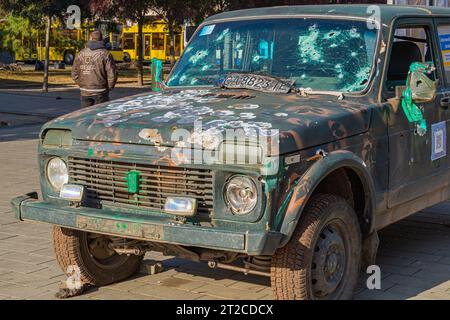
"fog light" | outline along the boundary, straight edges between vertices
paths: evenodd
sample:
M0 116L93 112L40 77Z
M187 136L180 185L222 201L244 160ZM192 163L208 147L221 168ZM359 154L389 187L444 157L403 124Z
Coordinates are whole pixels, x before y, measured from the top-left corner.
M84 192L84 187L79 185L69 184L64 184L61 189L60 194L60 198L66 200L73 202L81 202L83 198Z
M197 200L192 198L182 197L167 197L165 202L164 211L167 213L179 216L190 217L194 216L196 212L197 206Z

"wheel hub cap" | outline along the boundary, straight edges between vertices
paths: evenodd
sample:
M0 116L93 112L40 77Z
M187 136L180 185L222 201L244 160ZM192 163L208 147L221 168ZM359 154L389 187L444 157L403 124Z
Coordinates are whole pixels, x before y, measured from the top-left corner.
M344 274L346 259L346 255L344 242L339 232L335 228L328 226L321 232L315 248L312 267L312 281L314 294L319 298L324 297L333 293L341 282Z

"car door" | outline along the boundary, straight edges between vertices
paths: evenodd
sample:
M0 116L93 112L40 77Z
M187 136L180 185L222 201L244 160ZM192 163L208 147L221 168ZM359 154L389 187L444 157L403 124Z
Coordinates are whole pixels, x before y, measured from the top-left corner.
M423 62L431 61L436 66L436 70L429 75L430 79L436 82L437 89L435 98L425 102L415 103L421 111L425 122L425 126L419 126L417 122L409 121L400 99L399 103L391 105L388 128L389 138L389 184L388 207L391 208L419 197L424 194L441 190L447 183L446 174L447 161L444 152L434 152L441 149L443 143L446 139L446 123L448 116L448 110L441 107L441 99L445 98L445 91L440 62L437 52L437 40L433 18L411 18L397 21L392 37L389 55L389 67L384 90L404 90L401 86L406 84L409 67L413 62Z
M438 47L438 55L441 62L441 68L443 76L443 81L444 87L442 91L441 108L442 117L446 119L447 124L446 129L446 143L450 137L450 77L450 17L448 18L441 18L435 19L435 27L437 31ZM450 154L450 147L448 143L445 144L446 150L446 155ZM450 160L446 156L447 162L447 167L450 167Z

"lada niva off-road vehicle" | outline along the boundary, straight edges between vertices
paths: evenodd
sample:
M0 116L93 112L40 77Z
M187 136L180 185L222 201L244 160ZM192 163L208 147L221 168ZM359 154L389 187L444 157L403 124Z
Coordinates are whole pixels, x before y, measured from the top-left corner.
M270 277L274 295L278 299L351 299L362 266L373 264L378 244L377 230L430 206L449 199L449 161L446 141L450 99L450 10L420 7L384 6L293 6L245 10L219 14L209 18L200 26L160 92L152 92L101 104L63 116L44 125L40 134L39 154L42 200L34 193L11 200L18 219L48 222L55 225L53 236L57 260L66 273L69 266L78 266L83 283L104 285L127 278L137 270L145 252L151 250L198 261L208 261L211 268L223 268Z

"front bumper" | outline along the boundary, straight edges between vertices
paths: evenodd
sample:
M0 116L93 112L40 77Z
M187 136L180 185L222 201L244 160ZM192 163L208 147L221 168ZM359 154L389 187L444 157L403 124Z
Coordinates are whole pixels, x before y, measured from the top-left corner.
M158 242L207 248L211 249L246 253L250 255L272 255L278 248L282 235L276 232L237 232L190 225L158 220L150 216L137 215L102 209L103 210L81 207L60 206L49 202L38 201L36 193L31 193L24 196L14 198L11 202L15 216L20 220L31 220L45 222L73 229L122 237Z

